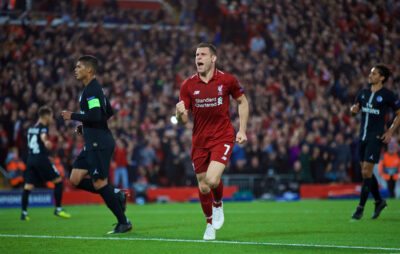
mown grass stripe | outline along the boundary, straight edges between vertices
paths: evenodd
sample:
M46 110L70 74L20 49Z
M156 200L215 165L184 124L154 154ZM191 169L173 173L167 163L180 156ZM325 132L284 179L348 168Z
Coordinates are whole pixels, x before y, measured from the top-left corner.
M180 242L203 243L213 243L226 244L249 245L279 246L307 247L324 248L331 248L354 249L379 250L387 250L400 251L400 248L377 247L357 246L328 245L310 244L283 243L274 243L252 242L224 241L212 241L200 240L178 239L150 238L138 238L116 237L96 237L74 236L61 236L39 235L20 235L4 234L0 234L0 237L7 238L36 238L59 239L69 239L92 240L114 240L137 241L148 241L171 242Z

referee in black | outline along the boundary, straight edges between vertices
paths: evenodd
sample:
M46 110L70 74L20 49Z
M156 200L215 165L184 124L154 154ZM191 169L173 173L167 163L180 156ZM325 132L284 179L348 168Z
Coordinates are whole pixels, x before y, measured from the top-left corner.
M400 103L398 97L391 91L382 85L390 78L391 73L388 67L382 64L377 64L371 70L369 76L369 87L359 91L356 98L355 103L350 110L353 116L361 112L361 123L359 139L359 155L363 179L359 204L355 212L353 213L352 218L358 220L362 218L365 204L368 198L370 191L375 198L375 210L372 219L376 219L387 205L386 201L382 199L379 193L378 183L373 171L374 165L379 162L383 142L386 144L391 140L392 135L400 124ZM385 131L385 117L390 107L395 113L395 118L390 128Z
M115 190L108 182L110 162L114 150L115 144L114 139L111 132L108 127L107 120L114 114L111 106L103 91L102 87L97 80L95 76L98 66L98 61L94 56L86 55L79 58L75 67L75 75L78 80L82 81L85 87L80 97L80 105L81 113L75 113L68 111L62 111L62 117L66 120L74 120L82 122L82 126L77 127L77 132L83 134L85 140L85 144L83 149L74 162L70 177L71 184L81 189L91 192L100 194L108 207L118 219L117 225L113 231L107 232L110 234L127 232L132 229L132 225L125 215L124 210L126 206L126 198L123 192ZM85 178L88 173L91 179Z

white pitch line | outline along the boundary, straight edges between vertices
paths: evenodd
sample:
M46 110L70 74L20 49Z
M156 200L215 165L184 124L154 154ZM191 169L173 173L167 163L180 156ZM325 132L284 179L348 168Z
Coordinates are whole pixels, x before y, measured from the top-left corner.
M280 243L274 243L252 242L224 241L213 241L199 240L177 239L151 238L130 238L124 237L120 238L116 237L96 237L74 236L60 236L38 235L20 235L4 234L0 234L0 239L1 237L8 238L37 238L60 239L69 239L92 240L115 240L138 241L148 241L171 242L181 242L204 243L214 243L227 244L250 245L277 246L284 246L305 247L328 248L358 249L375 250L388 250L399 251L400 248L375 247L357 246L326 245L312 244L302 244Z

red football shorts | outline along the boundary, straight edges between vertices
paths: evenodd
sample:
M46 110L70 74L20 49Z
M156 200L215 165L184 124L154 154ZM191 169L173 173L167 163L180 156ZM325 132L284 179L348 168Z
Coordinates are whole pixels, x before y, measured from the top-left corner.
M226 166L230 159L232 152L234 144L233 142L224 142L209 148L200 148L192 147L191 153L192 163L194 170L196 174L207 172L208 167L211 161L216 161L221 163Z

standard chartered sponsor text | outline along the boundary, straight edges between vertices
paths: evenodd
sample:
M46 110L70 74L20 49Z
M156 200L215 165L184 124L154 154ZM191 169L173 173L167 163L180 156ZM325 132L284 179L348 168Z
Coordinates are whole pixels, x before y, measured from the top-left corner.
M199 99L195 99L195 107L200 108L211 107L215 107L221 105L222 105L222 97L217 97L219 98L211 98Z

